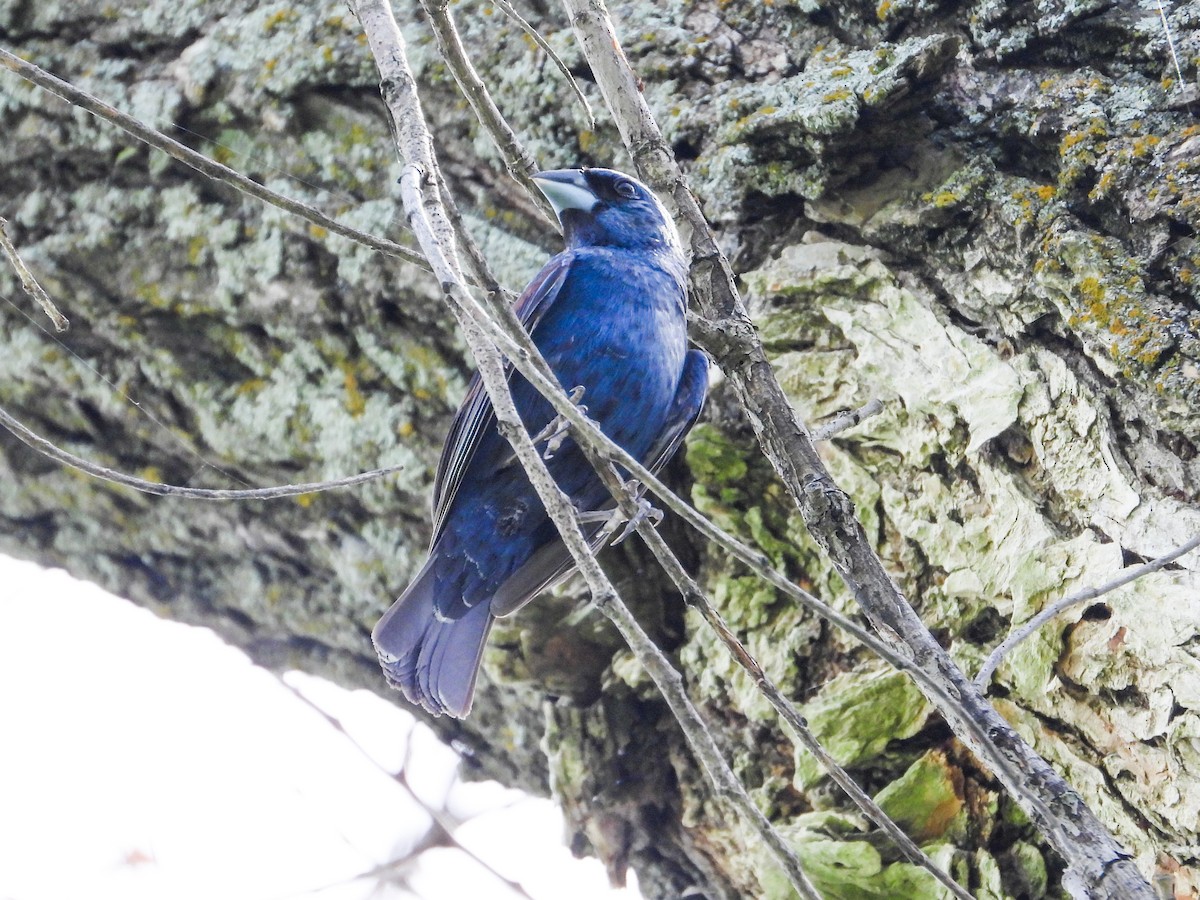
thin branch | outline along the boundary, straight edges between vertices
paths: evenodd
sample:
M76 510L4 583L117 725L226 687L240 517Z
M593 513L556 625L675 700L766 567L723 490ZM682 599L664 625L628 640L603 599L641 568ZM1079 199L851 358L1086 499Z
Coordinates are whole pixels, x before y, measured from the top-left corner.
M1177 77L1176 83L1180 91L1184 90L1185 82L1172 34L1166 10L1162 1L1158 0L1157 6L1167 43L1170 56L1172 60Z
M468 312L474 306L452 256L454 243L439 227L445 223L431 173L435 166L431 141L404 49L404 42L386 0L360 0L353 4L381 73L381 88L401 156L408 161L401 179L401 195L411 227L454 309L493 405L500 434L508 440L592 592L593 602L610 617L667 699L691 746L720 795L726 799L751 823L803 898L819 897L804 873L793 848L779 834L740 785L685 691L680 677L627 610L591 552L569 499L552 479L518 415L508 387L507 372L499 351Z
M460 824L444 810L424 802L414 790L407 777L407 761L399 772L392 772L377 761L347 729L342 721L278 675L280 684L323 719L335 731L347 741L378 770L396 783L428 814L448 843L468 856L498 880L521 897L533 899L520 883L510 879L460 841L454 833ZM337 885L379 876L407 861L407 857L399 860L390 860L340 882L323 886L315 890L324 890Z
M511 19L541 48L564 77L583 107L588 118L590 130L595 131L597 123L591 105L571 71L540 32L521 16L507 0L490 0L497 6Z
M911 862L926 869L959 900L972 900L972 896L929 858L824 748L794 704L783 694L733 632L698 583L687 572L655 527L643 521L636 530L674 583L688 605L697 610L724 645L736 663L749 674L758 689L793 732L794 740L810 752L833 781L842 788L851 801L892 839ZM621 508L627 516L637 515L638 495L626 487L619 494ZM606 481L611 490L620 489L620 478L610 465Z
M164 152L210 179L228 184L240 191L306 220L315 225L388 256L402 260L428 270L429 265L420 254L395 242L374 236L342 224L313 207L278 193L180 143L86 92L0 47L0 64L34 84L87 111L121 128L143 142Z
M530 177L538 171L538 165L532 155L523 145L498 108L468 56L449 9L449 0L420 0L428 16L438 49L475 115L501 154L508 173L522 185L549 221L556 222L552 208Z
M998 666L1008 654L1045 624L1066 610L1099 597L1165 567L1175 560L1200 546L1200 533L1188 541L1167 553L1147 563L1126 569L1122 575L1102 585L1085 589L1060 600L1043 609L1015 630L998 645L986 659L976 678L976 685L981 691L986 691Z
M834 483L777 380L735 286L731 270L650 111L638 79L625 56L603 0L563 0L595 78L641 174L651 187L671 195L691 230L693 254L692 285L704 316L717 326L718 342L710 345L745 406L764 450L795 502L816 542L822 546L874 627L945 689L931 693L919 682L955 733L984 760L1068 864L1064 884L1076 886L1089 897L1154 900L1154 893L1124 849L1055 770L1041 758L991 706L929 632L890 578L867 538L849 497Z
M23 288L28 295L38 302L45 314L49 317L57 331L62 332L69 328L69 321L58 309L48 294L41 286L20 257L7 231L8 221L0 216L0 244L19 278Z
M94 463L66 451L31 430L9 414L6 410L0 407L0 425L32 449L52 459L92 476L149 494L205 500L264 500L307 494L356 485L402 471L407 466L396 466L375 470L336 480L295 484L256 489L206 489L160 483L138 478Z
M828 440L840 433L859 424L863 421L880 413L883 409L883 402L876 398L856 409L842 412L834 416L828 421L812 431L812 440L814 444Z
M459 239L459 245L466 258L471 283L483 291L490 305L495 309L509 309L517 296L501 285L485 257L478 243L472 236L444 177L442 172L439 168L436 173L437 177L437 188L444 202L444 212Z

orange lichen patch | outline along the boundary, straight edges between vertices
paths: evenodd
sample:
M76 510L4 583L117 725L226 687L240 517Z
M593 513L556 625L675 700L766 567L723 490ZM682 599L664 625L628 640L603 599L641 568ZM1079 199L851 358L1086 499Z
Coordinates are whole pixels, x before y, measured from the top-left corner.
M299 14L296 10L290 9L284 9L276 12L267 17L264 23L264 30L268 32L273 31L281 25L287 22L294 21L299 18Z
M365 411L366 401L359 387L357 379L349 363L342 363L340 366L343 371L347 410L355 418L362 416Z
M1060 151L1064 152L1070 149L1076 145L1087 140L1087 134L1083 132L1073 132L1067 134L1062 140L1060 147Z
M1133 156L1138 157L1143 157L1149 154L1151 150L1161 142L1161 138L1156 135L1148 135L1137 138L1132 142L1131 149Z
M1110 170L1104 172L1097 181L1096 185L1089 193L1089 199L1096 200L1106 196L1116 183L1116 176L1114 172Z
M1103 301L1106 291L1104 287L1097 278L1089 276L1081 280L1079 284L1079 293L1093 306Z

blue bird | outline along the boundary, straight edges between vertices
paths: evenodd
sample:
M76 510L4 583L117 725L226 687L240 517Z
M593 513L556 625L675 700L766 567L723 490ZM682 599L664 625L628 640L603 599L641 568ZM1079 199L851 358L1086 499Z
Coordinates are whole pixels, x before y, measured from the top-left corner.
M647 187L630 177L606 168L546 171L534 177L562 224L567 249L552 258L524 290L514 309L560 382L569 391L582 388L582 402L604 433L654 471L671 458L700 413L707 392L708 362L704 353L686 348L686 263L678 233L661 203ZM374 628L373 641L388 682L430 713L462 717L468 714L485 641L495 618L510 615L574 569L571 558L507 441L498 433L493 407L476 374L454 419L441 456L434 484L434 532L428 562ZM580 512L613 508L611 497L569 433L546 462L553 478ZM518 413L531 436L545 433L556 417L551 406L522 376L513 373L509 381ZM594 546L603 541L602 524L589 517L588 536Z

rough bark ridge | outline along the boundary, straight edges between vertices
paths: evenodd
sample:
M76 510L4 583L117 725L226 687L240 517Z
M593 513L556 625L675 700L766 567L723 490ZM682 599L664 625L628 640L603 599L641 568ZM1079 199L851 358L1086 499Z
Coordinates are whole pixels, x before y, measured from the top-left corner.
M612 8L651 103L743 276L752 311L797 408L810 420L881 396L888 411L832 442L826 456L921 615L969 669L1016 623L1065 592L1108 579L1125 562L1160 554L1200 529L1200 248L1195 239L1200 141L1156 6L1131 3L625 3ZM372 621L419 563L427 534L426 497L438 446L468 366L432 280L212 184L5 72L0 76L0 205L21 251L74 324L56 343L8 270L0 272L0 402L21 419L74 452L150 478L220 487L305 480L407 462L402 476L337 493L266 503L213 505L136 495L62 470L0 433L0 549L87 576L166 615L209 625L271 667L296 666L382 690L366 638ZM0 4L0 42L242 171L376 233L396 235L396 175L371 61L344 6L218 2L188 5ZM482 773L559 797L583 850L601 854L615 875L636 865L647 895L775 896L783 890L748 840L722 819L663 707L608 627L568 592L537 604L493 637L483 693L467 723L436 723ZM1200 615L1194 567L1150 577L1041 632L999 670L997 702L1136 853L1144 869L1173 875L1178 896L1194 896L1200 824ZM928 711L916 690L710 550L697 553L701 574L750 648L891 814L984 896L1053 896L1058 864ZM611 554L613 573L678 658L761 806L796 839L818 885L831 897L933 897L926 875L897 860L781 734L766 704L656 578L640 549ZM834 604L850 603L784 501L739 412L719 389L685 457L697 503ZM509 285L519 286L555 241L465 111L411 6L398 6L449 177ZM593 132L550 63L494 7L456 6L459 24L501 106L544 166L626 163L610 126ZM558 7L524 8L599 103ZM1165 7L1183 75L1194 79L1200 12Z

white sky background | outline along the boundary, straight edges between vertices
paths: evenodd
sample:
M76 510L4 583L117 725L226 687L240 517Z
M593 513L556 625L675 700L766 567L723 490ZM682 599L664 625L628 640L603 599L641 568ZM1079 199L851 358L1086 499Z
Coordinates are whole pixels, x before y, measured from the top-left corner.
M341 723L375 763L279 681L207 630L173 623L66 575L0 556L0 900L291 900L515 898L519 896L457 849L433 849L406 869L413 892L355 876L399 856L424 832L429 817L385 771L399 770L411 738L409 780L435 808L447 796L450 812L471 819L455 831L460 841L538 900L636 900L637 890L612 891L597 860L575 861L562 843L562 821L554 805L493 784L455 781L456 756L408 713L365 691L348 692L320 679L290 672L285 680Z

